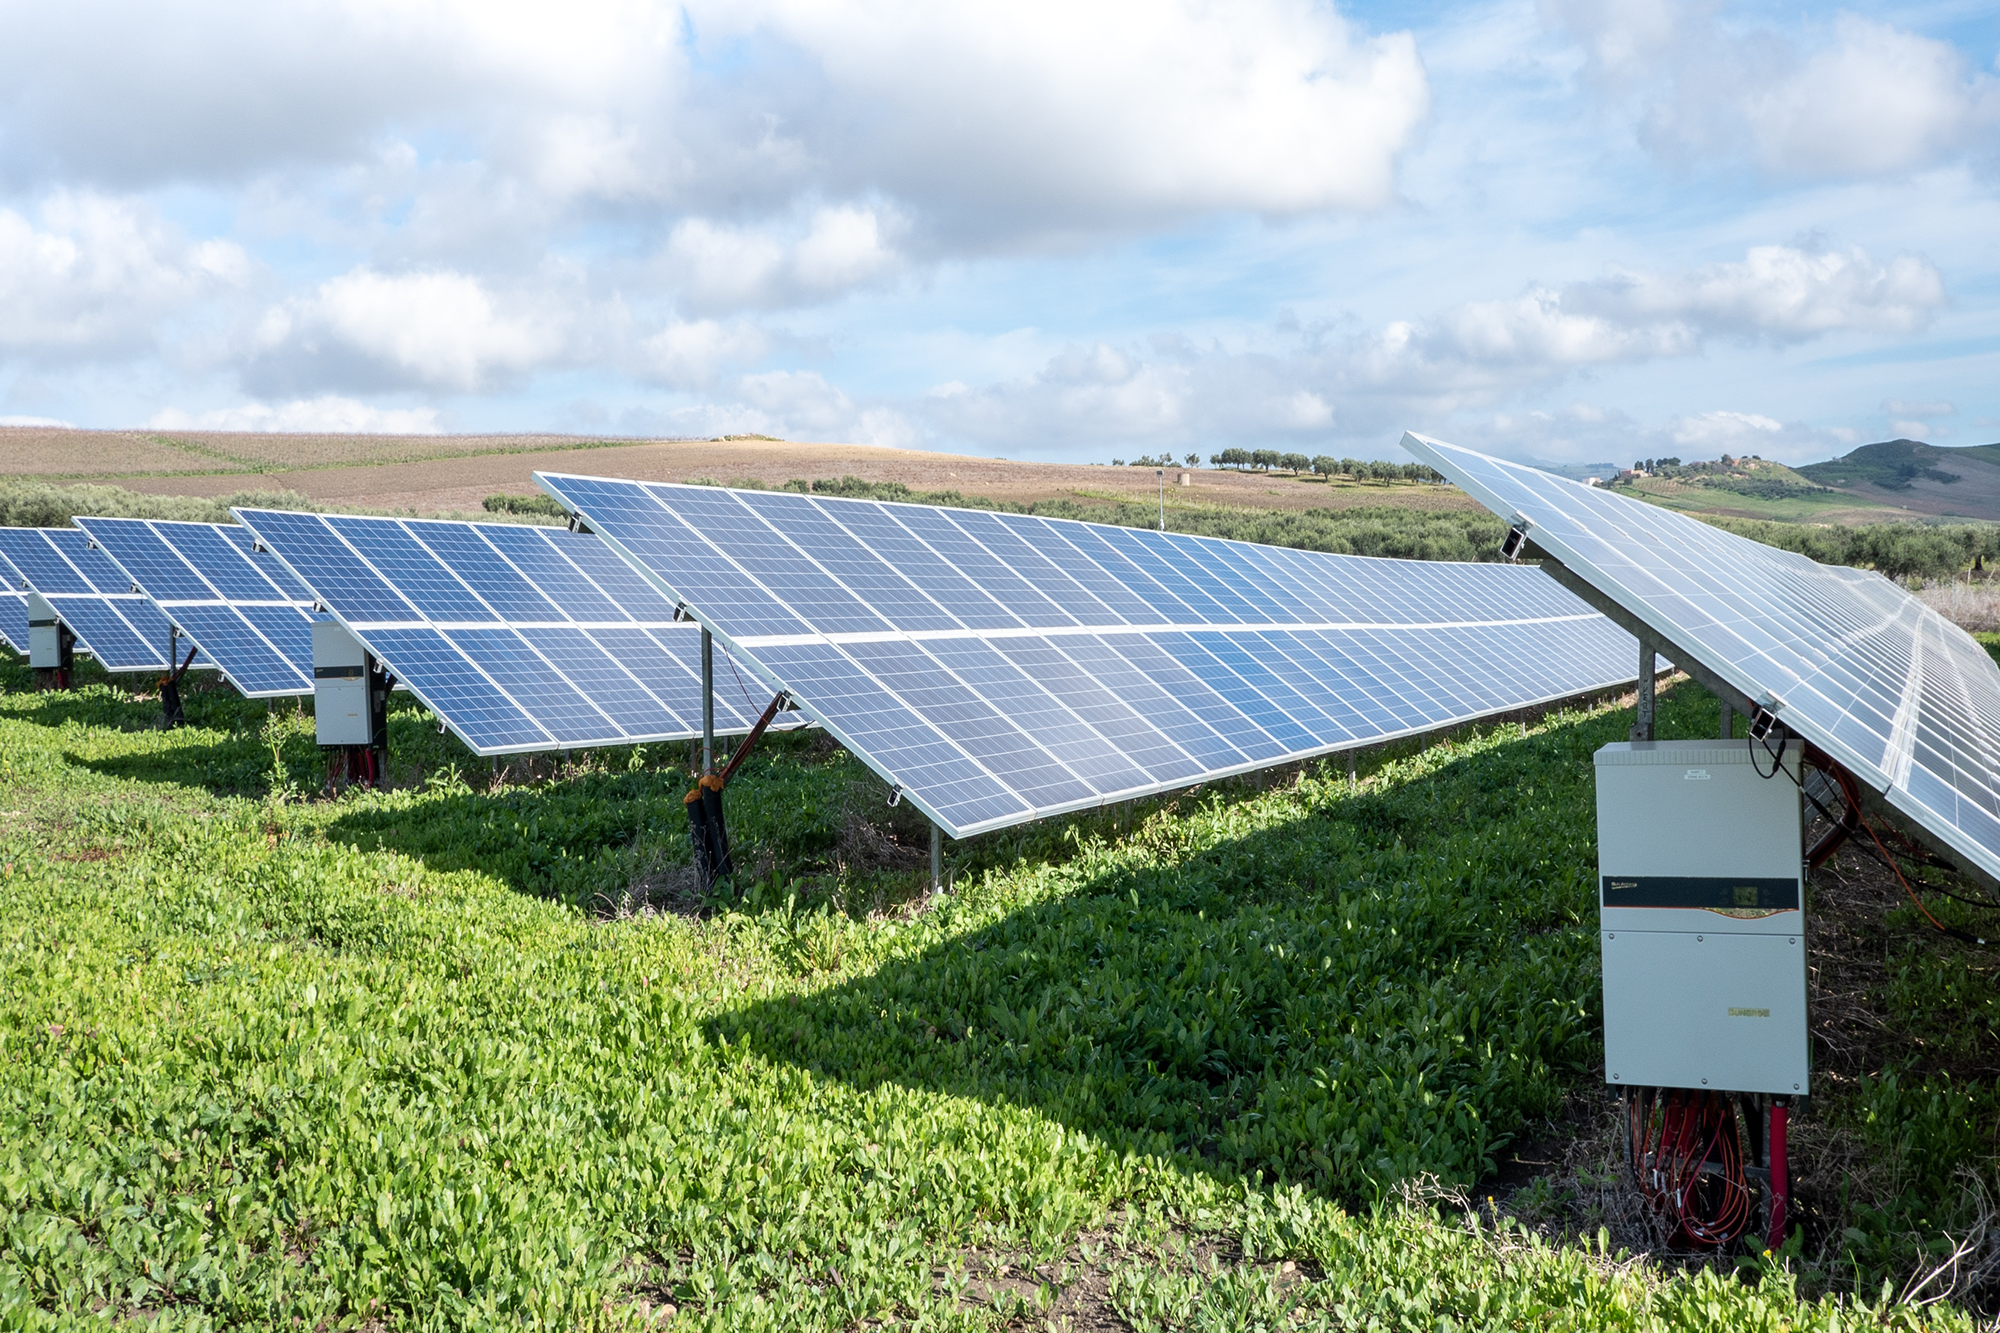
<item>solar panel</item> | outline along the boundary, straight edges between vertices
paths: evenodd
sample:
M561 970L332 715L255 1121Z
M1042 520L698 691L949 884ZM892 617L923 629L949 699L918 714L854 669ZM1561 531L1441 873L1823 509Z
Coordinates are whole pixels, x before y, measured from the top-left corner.
M0 581L5 583L5 589L0 591L0 638L13 652L25 656L29 651L27 594L21 590L23 579L10 563L0 554Z
M546 527L244 510L235 511L250 533L410 690L479 754L492 754L679 740L701 735L700 627L674 620L674 607L595 537ZM719 659L715 704L717 732L746 732L768 700Z
M312 597L272 557L255 551L247 531L238 525L111 518L77 517L74 522L144 595L248 698L294 696L313 692L311 639Z
M803 709L955 837L1436 728L1629 681L1637 674L1635 641L1535 569L1339 556L1103 525L918 505L537 474L537 481L719 637L769 688L788 690Z
M5 556L22 588L41 594L74 634L80 646L109 671L165 670L170 633L167 621L147 599L131 591L131 583L101 551L91 549L86 536L79 528L0 528L0 554Z
M1680 514L1421 436L1405 435L1403 445L1505 519L1526 527L1530 538L1588 584L1742 696L1824 750L1905 814L1988 874L2000 876L2000 669L1972 637L1879 574L1826 565L1725 532Z

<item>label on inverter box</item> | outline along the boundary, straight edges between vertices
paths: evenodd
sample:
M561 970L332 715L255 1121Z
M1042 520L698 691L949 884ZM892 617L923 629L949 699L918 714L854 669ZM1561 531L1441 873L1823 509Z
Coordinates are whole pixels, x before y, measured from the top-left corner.
M1731 916L1760 917L1781 911L1798 910L1801 906L1798 880L1790 878L1680 877L1655 876L1603 876L1601 905L1606 908L1665 908L1709 910Z

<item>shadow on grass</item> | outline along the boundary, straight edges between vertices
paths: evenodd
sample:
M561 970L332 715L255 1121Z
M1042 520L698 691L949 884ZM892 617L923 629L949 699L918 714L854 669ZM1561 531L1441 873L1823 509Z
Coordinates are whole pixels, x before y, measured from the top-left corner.
M1219 1173L1290 1180L1353 1202L1421 1171L1468 1183L1492 1172L1496 1151L1527 1123L1555 1112L1562 1093L1599 1061L1592 752L1625 736L1631 714L1608 713L1463 755L1414 780L1352 792L1338 779L1302 787L1295 816L1232 836L1245 811L1212 794L1137 829L1124 851L1044 874L1039 900L918 953L812 991L813 978L840 974L848 936L837 919L818 911L771 923L777 955L808 987L711 1019L711 1036L866 1090L884 1083L1026 1107L1130 1152L1171 1152ZM1706 695L1686 686L1661 699L1666 734L1700 734L1709 723ZM976 895L940 910L986 916Z
M644 755L623 749L585 757L552 781L480 791L461 781L404 796L362 800L328 824L327 834L363 850L395 850L441 870L474 869L498 878L517 891L586 907L621 895L628 883L661 861L685 862L689 830L682 800L691 780L678 766L648 767ZM749 864L765 855L788 866L815 858L829 845L838 814L837 792L853 762L848 756L817 751L809 739L773 738L731 787L731 832ZM475 776L483 776L486 761L474 759Z

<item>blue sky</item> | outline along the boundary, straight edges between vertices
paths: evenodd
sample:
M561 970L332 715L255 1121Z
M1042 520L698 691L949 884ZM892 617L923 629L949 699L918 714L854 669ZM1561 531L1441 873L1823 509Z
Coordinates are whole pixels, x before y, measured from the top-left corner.
M1576 462L1740 452L1806 462L1896 434L1967 445L2000 438L2000 13L1969 3L1798 10L1661 0L1337 7L1291 0L1204 4L644 3L532 6L455 0L269 4L0 3L0 419L99 426L784 435L1078 462L1249 445L1387 458L1404 428L1521 458Z

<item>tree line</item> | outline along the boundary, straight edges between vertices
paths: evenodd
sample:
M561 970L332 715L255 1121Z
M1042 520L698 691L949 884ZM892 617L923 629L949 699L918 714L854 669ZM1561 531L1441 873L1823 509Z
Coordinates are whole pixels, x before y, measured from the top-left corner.
M1443 483L1444 476L1422 463L1399 463L1340 458L1323 455L1310 458L1300 453L1265 449L1251 450L1231 447L1211 456L1208 462L1219 467L1268 472L1275 469L1299 475L1309 472L1324 477L1345 476L1358 481Z

